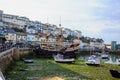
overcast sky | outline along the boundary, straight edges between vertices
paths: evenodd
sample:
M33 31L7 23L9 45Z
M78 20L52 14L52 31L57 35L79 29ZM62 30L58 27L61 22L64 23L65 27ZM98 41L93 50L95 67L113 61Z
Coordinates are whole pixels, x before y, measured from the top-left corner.
M80 30L84 36L86 36L98 38L102 38L105 42L106 43L111 43L111 41L118 41L116 42L120 43L120 0L0 0L0 10L2 10L5 12L3 13L28 17L31 20L35 20L40 21L44 23L46 23L48 17L48 21L50 24L54 24L58 26L58 25L60 22L60 15L61 17L61 23L63 27L72 29L73 30Z

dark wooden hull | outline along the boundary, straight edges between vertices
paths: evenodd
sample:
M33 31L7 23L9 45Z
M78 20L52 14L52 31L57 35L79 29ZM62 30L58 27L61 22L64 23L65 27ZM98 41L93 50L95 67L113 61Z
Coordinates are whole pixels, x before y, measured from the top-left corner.
M70 58L76 58L77 54L75 53L76 51L77 53L78 49L70 51L65 51L63 52L59 51L55 51L42 49L38 48L40 49L36 49L32 50L34 51L36 56L38 57L45 58L53 58L53 55L55 55L59 53L59 54L63 54L64 56L68 56Z
M120 78L120 72L116 70L110 70L111 75L116 78Z

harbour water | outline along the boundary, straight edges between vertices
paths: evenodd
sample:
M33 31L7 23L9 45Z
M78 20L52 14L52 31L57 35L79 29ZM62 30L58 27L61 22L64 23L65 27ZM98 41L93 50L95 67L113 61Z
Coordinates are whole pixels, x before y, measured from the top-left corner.
M102 62L108 62L112 64L116 63L119 58L120 60L120 54L119 53L117 54L111 53L106 54L108 55L108 59L106 58L107 59L102 59L101 57L102 53L101 55L96 55L101 61ZM80 60L84 60L84 61L88 60L88 59L91 55L95 55L96 54L84 53L80 53L78 59Z

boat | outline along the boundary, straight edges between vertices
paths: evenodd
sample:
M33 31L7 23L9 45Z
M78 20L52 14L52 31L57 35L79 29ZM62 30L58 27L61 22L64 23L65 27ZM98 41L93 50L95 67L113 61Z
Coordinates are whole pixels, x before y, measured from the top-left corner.
M120 59L117 59L116 62L120 67Z
M104 63L109 64L115 64L115 62L113 62L111 57L110 56L109 60L104 62Z
M109 56L107 52L102 52L101 55L102 53L101 58L102 59L109 59Z
M119 78L120 78L120 70L109 70L112 76L112 77Z
M86 64L92 66L99 66L100 64L100 59L95 55L91 55L93 52L92 50L92 53L90 49L90 55L90 56L87 61L85 61ZM91 48L90 44L89 43L89 48Z
M120 59L116 59L115 63L114 61L113 63L112 58L109 58L109 61L105 61L104 63L109 64L115 64L120 66Z
M50 35L47 35L46 38L47 42L46 43L48 44L41 45L38 47L34 48L34 50L33 50L35 53L37 57L50 58L54 57L53 56L53 55L57 55L59 52L60 54L64 53L64 56L69 56L71 58L76 58L76 56L75 52L77 52L79 48L80 43L74 41L70 44L68 45L64 44L66 43L64 39L64 37L62 33L62 29L60 29L60 31L58 32L60 32L57 37L56 40L57 38L57 42L53 42L53 43L51 46L50 44L48 40L48 39ZM61 23L60 26L61 28Z
M116 60L120 63L120 59Z
M100 56L102 57L100 58L105 59L109 59L109 56L106 54L104 54Z
M54 61L64 63L74 63L75 61L75 59L73 58L65 57L65 56L61 54L58 54L54 56Z
M35 61L27 59L23 61L25 62L23 63L33 63Z
M100 59L98 59L95 55L91 55L87 61L85 62L87 65L94 66L99 66L100 64Z

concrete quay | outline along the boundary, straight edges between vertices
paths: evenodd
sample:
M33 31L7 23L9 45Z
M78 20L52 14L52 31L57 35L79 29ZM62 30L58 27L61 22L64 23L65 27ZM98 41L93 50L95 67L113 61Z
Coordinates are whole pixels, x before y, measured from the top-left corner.
M13 61L17 61L20 60L20 57L26 55L28 55L31 51L32 53L32 49L28 48L18 48L14 47L10 49L2 52L0 54L0 72L1 70L4 74L4 72Z

